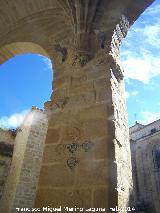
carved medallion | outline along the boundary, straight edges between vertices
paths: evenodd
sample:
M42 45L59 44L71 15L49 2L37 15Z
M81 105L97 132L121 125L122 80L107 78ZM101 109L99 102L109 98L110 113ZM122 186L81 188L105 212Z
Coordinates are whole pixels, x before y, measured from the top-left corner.
M78 148L78 144L74 143L70 144L67 144L66 147L67 148L69 152L73 154L77 149Z
M76 153L75 152L79 149L81 149L85 151L85 152L89 152L93 146L94 144L90 141L85 141L85 142L81 144L73 143L64 145L64 147L68 150L71 155L71 157L67 160L67 164L70 169L73 169L79 162L75 156Z
M70 169L74 169L74 168L78 163L78 159L77 158L72 156L73 157L71 157L67 160L67 164Z

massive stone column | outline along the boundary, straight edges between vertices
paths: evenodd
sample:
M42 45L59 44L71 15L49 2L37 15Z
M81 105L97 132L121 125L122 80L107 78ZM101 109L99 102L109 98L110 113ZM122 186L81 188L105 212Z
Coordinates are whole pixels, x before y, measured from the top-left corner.
M132 193L132 182L130 153L126 106L124 96L123 70L119 60L119 47L128 30L129 27L147 5L146 1L135 2L131 5L130 1L108 1L89 0L85 1L59 1L68 15L73 30L73 34L70 38L63 42L57 42L54 47L54 70L53 93L50 101L45 104L49 117L49 127L46 140L41 171L39 179L39 184L35 204L36 207L62 207L62 212L65 212L65 207L71 207L84 208L83 210L91 208L105 208L105 212L109 212L110 208L129 206Z
M55 85L53 99L51 103L49 114L49 127L44 151L43 162L39 182L39 188L37 193L36 206L40 207L48 205L54 207L64 206L73 207L103 207L107 208L121 205L124 206L128 205L129 198L132 187L129 144L128 134L127 117L125 105L125 101L123 95L123 81L117 72L121 71L119 66L110 55L104 56L100 54L91 62L82 68L65 68L65 74L55 78Z

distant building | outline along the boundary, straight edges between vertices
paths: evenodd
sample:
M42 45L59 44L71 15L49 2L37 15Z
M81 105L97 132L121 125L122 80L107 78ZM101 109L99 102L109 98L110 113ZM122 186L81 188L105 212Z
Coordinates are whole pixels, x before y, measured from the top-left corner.
M15 138L15 132L11 130L5 130L0 128L0 201L4 191L5 182L9 172L12 158L14 142Z
M136 124L130 128L130 136L131 152L132 162L133 174L135 202L139 212L158 213L160 212L160 119L147 125L143 125L136 122Z

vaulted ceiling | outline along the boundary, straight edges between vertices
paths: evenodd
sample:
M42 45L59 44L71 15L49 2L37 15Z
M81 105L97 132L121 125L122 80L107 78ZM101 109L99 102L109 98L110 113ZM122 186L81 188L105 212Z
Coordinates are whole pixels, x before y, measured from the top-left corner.
M154 1L152 0L87 0L0 0L0 48L1 46L0 55L0 63L2 63L13 55L25 52L35 52L45 55L50 54L55 44L69 45L81 49L87 48L87 40L90 34L96 32L104 32L109 37L111 37L116 25L120 21L122 14L126 16L131 24L135 21L140 14ZM27 47L26 42L29 42Z

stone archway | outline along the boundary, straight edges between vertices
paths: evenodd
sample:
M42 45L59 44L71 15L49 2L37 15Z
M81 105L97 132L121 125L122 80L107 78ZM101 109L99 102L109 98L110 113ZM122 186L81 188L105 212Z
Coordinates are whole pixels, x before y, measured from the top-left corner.
M39 54L44 56L49 57L46 51L39 45L35 43L31 42L12 42L14 43L7 44L1 47L0 52L0 61L1 59L0 63L2 64L3 63L14 56L18 54L31 53Z
M154 0L131 1L127 0L122 1L116 0L89 0L85 1L81 0L72 1L60 0L43 0L21 1L15 0L11 2L2 1L1 5L2 11L0 20L1 32L0 46L19 41L26 41L35 43L41 46L47 53L54 62L55 73L53 85L54 92L50 101L45 104L49 117L49 125L39 183L35 204L38 208L47 205L74 206L88 208L93 207L106 208L107 213L111 207L127 207L132 187L132 181L126 108L123 96L124 91L123 86L123 71L120 65L119 58L119 47L123 38L126 36L128 29L138 17Z

